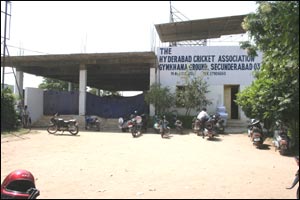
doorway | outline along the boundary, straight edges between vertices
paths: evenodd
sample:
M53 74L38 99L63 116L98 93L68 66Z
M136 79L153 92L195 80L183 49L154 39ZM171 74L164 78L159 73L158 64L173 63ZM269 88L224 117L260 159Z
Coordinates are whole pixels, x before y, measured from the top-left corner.
M238 106L235 101L236 99L236 95L239 91L239 85L224 85L224 104L226 108L226 110L228 114L228 118L231 119L239 119L239 115Z

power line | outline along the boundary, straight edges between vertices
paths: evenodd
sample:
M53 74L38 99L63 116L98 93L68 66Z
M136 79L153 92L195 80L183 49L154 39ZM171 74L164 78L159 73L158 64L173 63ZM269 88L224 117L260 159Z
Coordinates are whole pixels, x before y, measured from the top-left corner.
M21 50L26 50L27 51L39 53L44 54L51 54L49 53L42 52L40 51L32 50L20 47L18 47L11 45L5 45L7 46Z

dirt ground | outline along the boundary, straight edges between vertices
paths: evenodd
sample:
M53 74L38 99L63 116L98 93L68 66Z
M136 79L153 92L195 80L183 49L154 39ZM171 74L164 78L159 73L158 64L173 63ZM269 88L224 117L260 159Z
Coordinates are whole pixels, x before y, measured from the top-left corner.
M291 199L296 198L297 186L291 190L284 189L291 185L298 167L292 156L281 156L275 150L270 141L265 141L264 149L256 149L251 143L246 133L240 134L227 134L221 135L212 141L207 140L192 133L181 135L174 134L170 139L162 139L159 134L147 133L138 138L133 138L130 133L96 132L88 132L80 131L76 137L68 133L51 135L44 130L32 130L29 134L18 136L1 136L1 183L8 173L19 168L26 169L32 172L36 179L36 185L40 192L39 199L50 198L80 198L85 199L94 198L99 199L103 198L140 199L149 198L153 199L176 198L196 198L249 199L253 198L266 199Z

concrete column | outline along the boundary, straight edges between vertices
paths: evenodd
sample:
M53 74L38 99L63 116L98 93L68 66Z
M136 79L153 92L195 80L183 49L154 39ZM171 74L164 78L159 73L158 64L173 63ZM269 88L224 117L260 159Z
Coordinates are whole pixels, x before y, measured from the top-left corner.
M68 82L68 90L69 92L72 91L72 83L70 82Z
M85 115L86 109L86 88L87 76L87 72L86 68L84 64L80 64L79 82L79 115Z
M16 69L16 80L14 90L14 94L18 96L19 97L23 95L23 82L24 74L23 72ZM20 93L19 91L20 88Z
M154 83L156 82L156 72L155 68L150 68L150 86ZM150 106L149 111L150 116L154 116L155 114L155 108L153 104L148 105Z

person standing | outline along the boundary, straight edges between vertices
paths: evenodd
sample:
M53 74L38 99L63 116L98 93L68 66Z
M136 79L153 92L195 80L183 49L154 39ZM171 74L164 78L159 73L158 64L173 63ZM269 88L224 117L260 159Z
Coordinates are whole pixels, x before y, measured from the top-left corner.
M23 127L26 128L31 124L31 119L29 115L31 114L29 113L27 105L25 105L22 113L22 117Z

